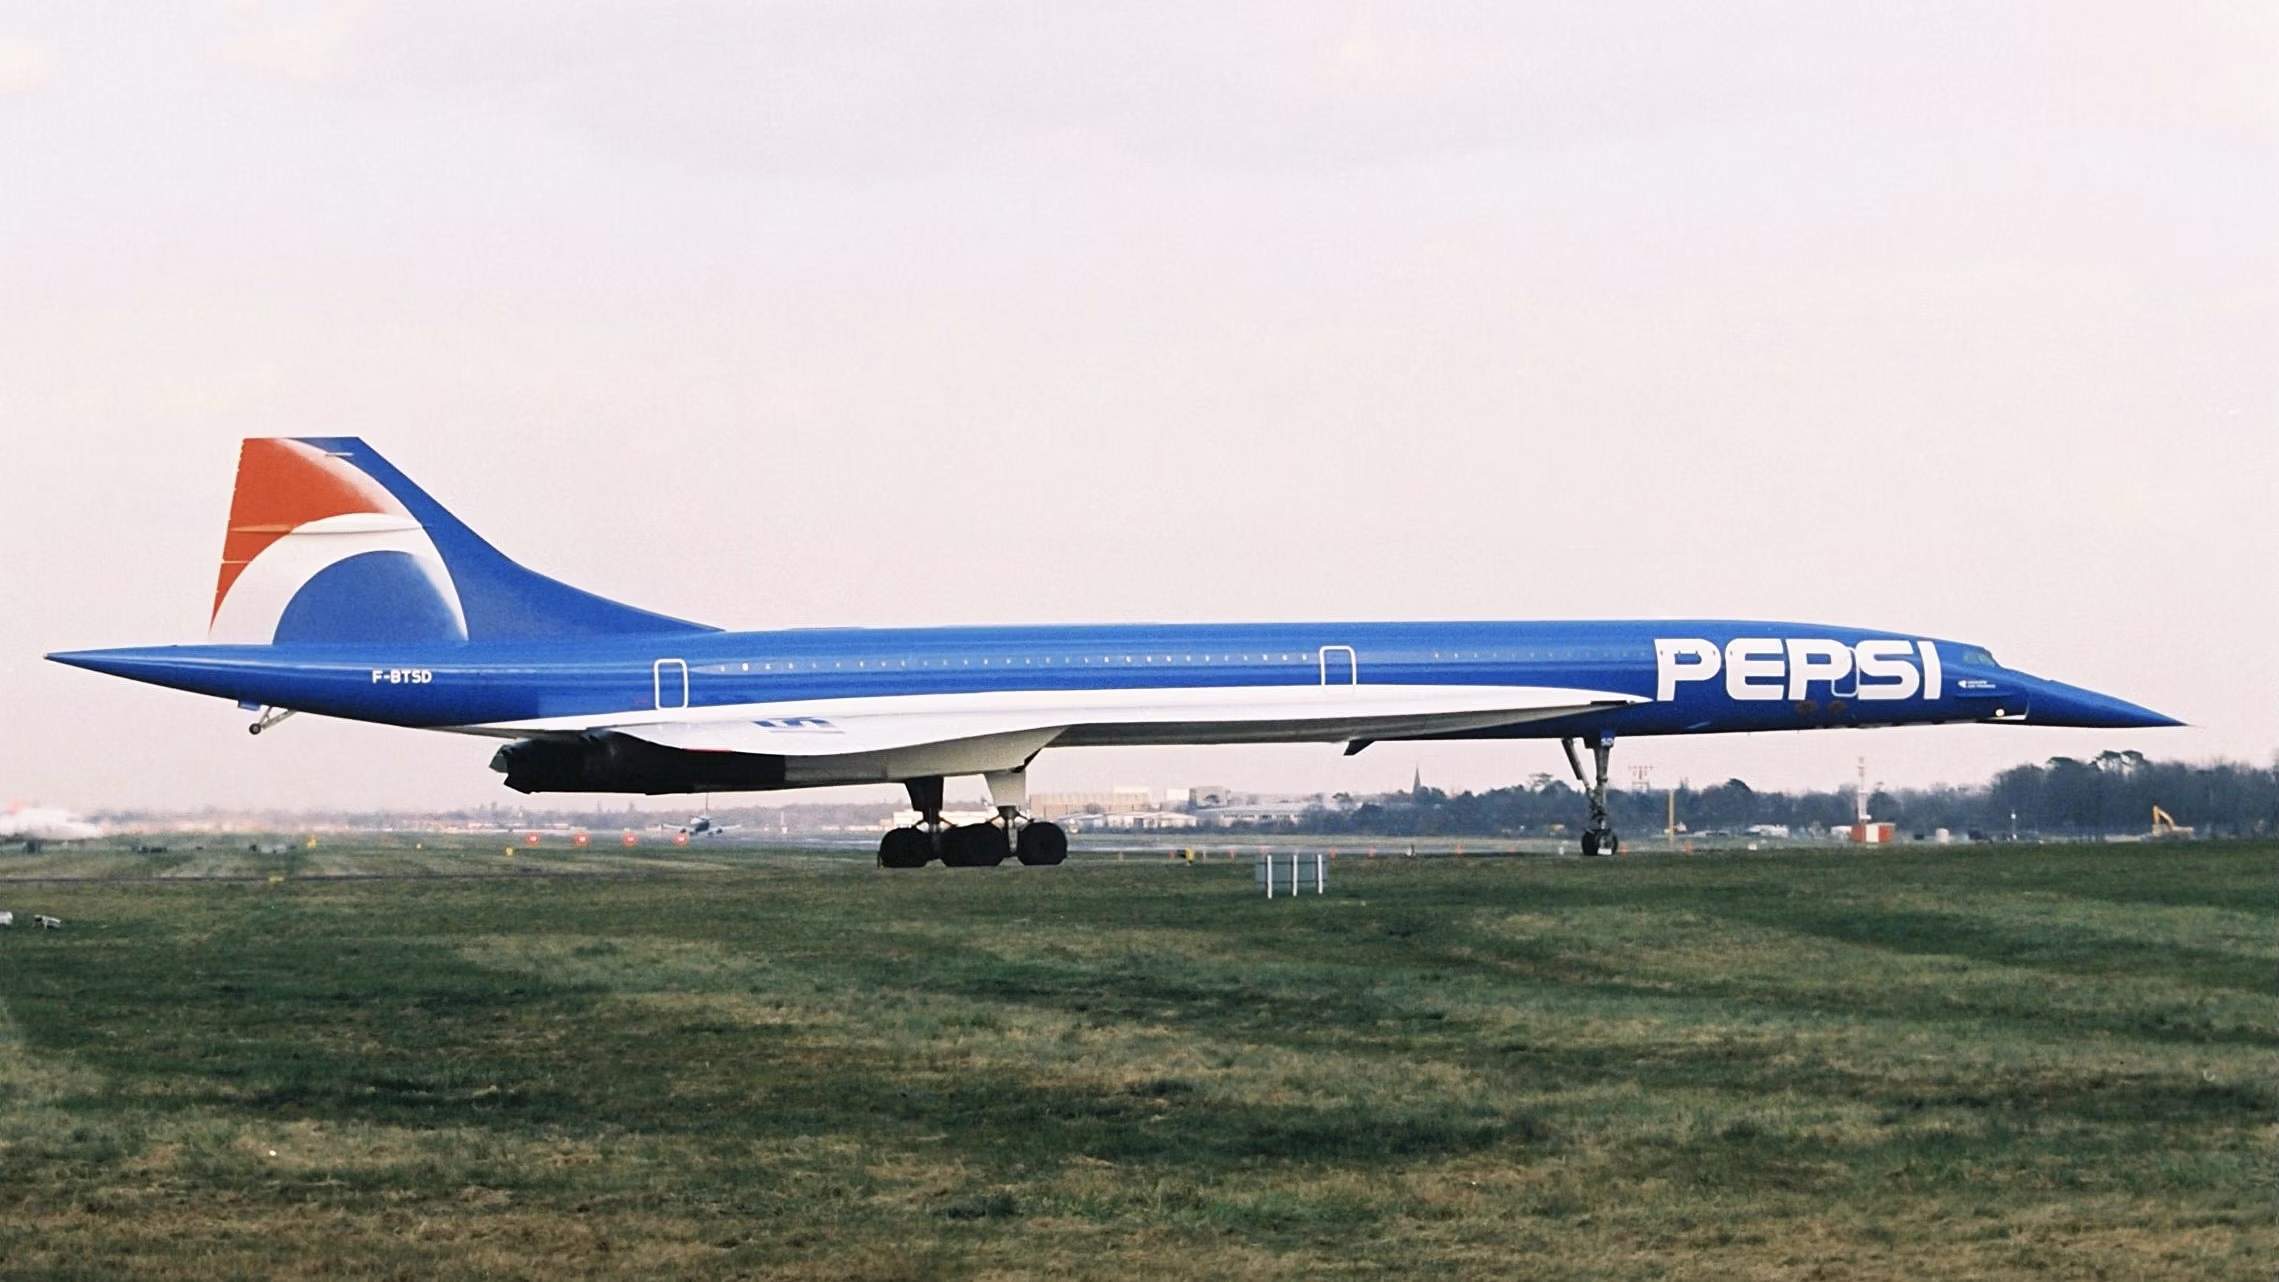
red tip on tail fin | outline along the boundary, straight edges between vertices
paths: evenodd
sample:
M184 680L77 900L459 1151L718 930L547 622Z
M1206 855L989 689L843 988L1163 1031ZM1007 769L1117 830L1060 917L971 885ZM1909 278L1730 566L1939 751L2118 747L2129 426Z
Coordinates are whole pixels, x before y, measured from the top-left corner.
M385 511L397 506L380 486L350 469L323 466L324 451L289 438L251 438L243 440L210 621L218 616L224 599L242 571L258 554L300 526L323 518L351 513Z

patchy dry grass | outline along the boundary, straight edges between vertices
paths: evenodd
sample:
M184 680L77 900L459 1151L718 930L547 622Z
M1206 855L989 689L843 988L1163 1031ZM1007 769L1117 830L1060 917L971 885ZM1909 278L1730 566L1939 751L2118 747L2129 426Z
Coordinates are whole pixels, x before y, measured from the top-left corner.
M2272 1192L2279 1173L2279 855L2269 846L1625 860L1343 861L1330 897L1263 904L1244 866L1085 862L1057 871L875 873L851 859L766 853L648 863L617 852L520 857L499 881L436 876L509 863L501 853L338 849L300 856L284 883L197 880L259 861L105 858L98 882L0 886L0 906L66 916L65 933L0 932L0 1277L214 1279L287 1274L357 1278L1514 1277L1626 1278L2271 1277L2279 1261ZM319 882L311 875L394 871L410 880ZM660 872L628 881L529 873Z

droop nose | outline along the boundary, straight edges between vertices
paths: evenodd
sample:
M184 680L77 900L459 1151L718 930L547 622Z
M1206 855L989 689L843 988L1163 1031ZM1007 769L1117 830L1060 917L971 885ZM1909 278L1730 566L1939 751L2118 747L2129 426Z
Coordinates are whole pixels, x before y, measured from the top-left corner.
M2027 683L2028 706L2023 717L2005 718L2033 725L2106 729L2129 729L2175 727L2185 723L2138 705L2105 694L2053 681L2034 679Z

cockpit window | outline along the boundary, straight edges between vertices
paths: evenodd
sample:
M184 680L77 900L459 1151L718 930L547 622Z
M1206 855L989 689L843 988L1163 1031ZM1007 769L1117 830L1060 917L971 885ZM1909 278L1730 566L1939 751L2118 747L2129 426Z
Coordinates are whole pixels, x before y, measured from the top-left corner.
M1959 658L1963 665L1996 668L2000 666L1987 649L1975 647L1966 647L1961 652Z

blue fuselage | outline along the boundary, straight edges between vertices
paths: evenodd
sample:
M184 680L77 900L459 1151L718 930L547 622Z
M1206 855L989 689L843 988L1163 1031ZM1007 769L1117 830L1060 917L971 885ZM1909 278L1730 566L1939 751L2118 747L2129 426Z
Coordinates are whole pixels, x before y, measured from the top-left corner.
M1260 688L1329 685L1557 687L1611 692L1643 700L1629 706L1462 731L1465 738L1656 735L1982 721L2113 727L2175 725L2170 719L2118 699L2005 669L1980 647L1886 631L1777 622L1677 621L1211 624L685 632L536 641L171 646L70 652L53 657L82 667L243 702L394 725L437 728L744 705L789 708L849 699L1001 692Z

